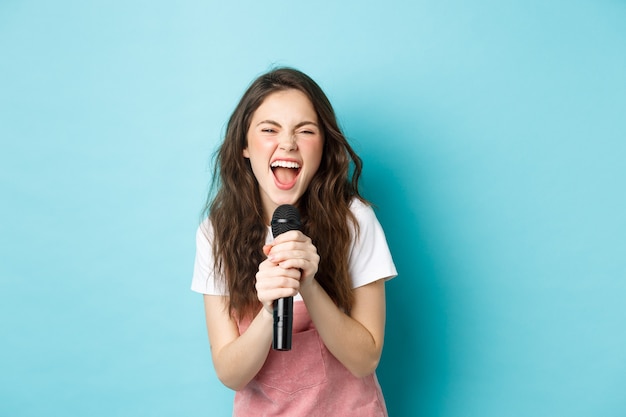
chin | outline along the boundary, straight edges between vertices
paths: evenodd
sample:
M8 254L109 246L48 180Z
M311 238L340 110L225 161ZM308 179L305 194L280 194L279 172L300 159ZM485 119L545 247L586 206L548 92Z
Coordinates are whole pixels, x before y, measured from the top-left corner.
M298 194L294 194L282 196L277 196L277 198L271 200L277 205L276 206L285 204L296 205L300 199L302 195L302 193L296 193Z

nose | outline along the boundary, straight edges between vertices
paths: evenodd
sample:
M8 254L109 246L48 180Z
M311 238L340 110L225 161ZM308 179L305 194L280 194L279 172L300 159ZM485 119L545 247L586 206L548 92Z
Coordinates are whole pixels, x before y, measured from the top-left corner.
M297 145L295 136L291 134L285 134L281 139L279 144L279 148L282 150L289 151L293 151L297 149Z

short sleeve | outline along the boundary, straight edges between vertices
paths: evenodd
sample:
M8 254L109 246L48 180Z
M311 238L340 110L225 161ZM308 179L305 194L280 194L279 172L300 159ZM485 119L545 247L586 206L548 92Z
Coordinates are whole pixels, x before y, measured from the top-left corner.
M198 228L196 234L196 251L193 275L191 289L196 292L209 295L228 295L228 290L226 289L223 281L216 279L214 267L214 260L212 252L213 227L207 218Z
M353 288L360 287L381 279L389 280L397 275L397 271L391 255L383 229L376 216L371 206L367 205L359 200L356 199L352 202L351 209L358 222L359 228L359 233L353 236L353 243L349 255L349 269Z

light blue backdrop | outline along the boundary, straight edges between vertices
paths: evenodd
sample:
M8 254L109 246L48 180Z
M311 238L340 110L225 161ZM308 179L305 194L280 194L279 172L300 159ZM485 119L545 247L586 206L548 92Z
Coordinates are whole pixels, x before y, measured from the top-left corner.
M233 394L215 378L205 332L201 297L189 291L194 253L194 234L209 179L209 158L240 95L251 80L274 64L295 65L321 83L365 164L364 193L375 202L401 275L388 285L388 326L386 344L379 374L391 416L490 417L513 416L626 416L626 195L626 2L618 0L572 1L346 1L342 2L68 1L45 2L6 0L0 2L0 416L229 416Z

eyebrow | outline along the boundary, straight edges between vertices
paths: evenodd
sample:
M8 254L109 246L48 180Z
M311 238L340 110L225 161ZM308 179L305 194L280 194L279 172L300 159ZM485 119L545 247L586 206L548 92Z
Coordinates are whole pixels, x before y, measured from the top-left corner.
M274 125L279 127L283 127L279 123L273 120L269 119L261 121L256 125L258 126L265 123ZM317 123L310 121L302 121L295 126L296 129L305 125L312 125L316 127L319 127Z

